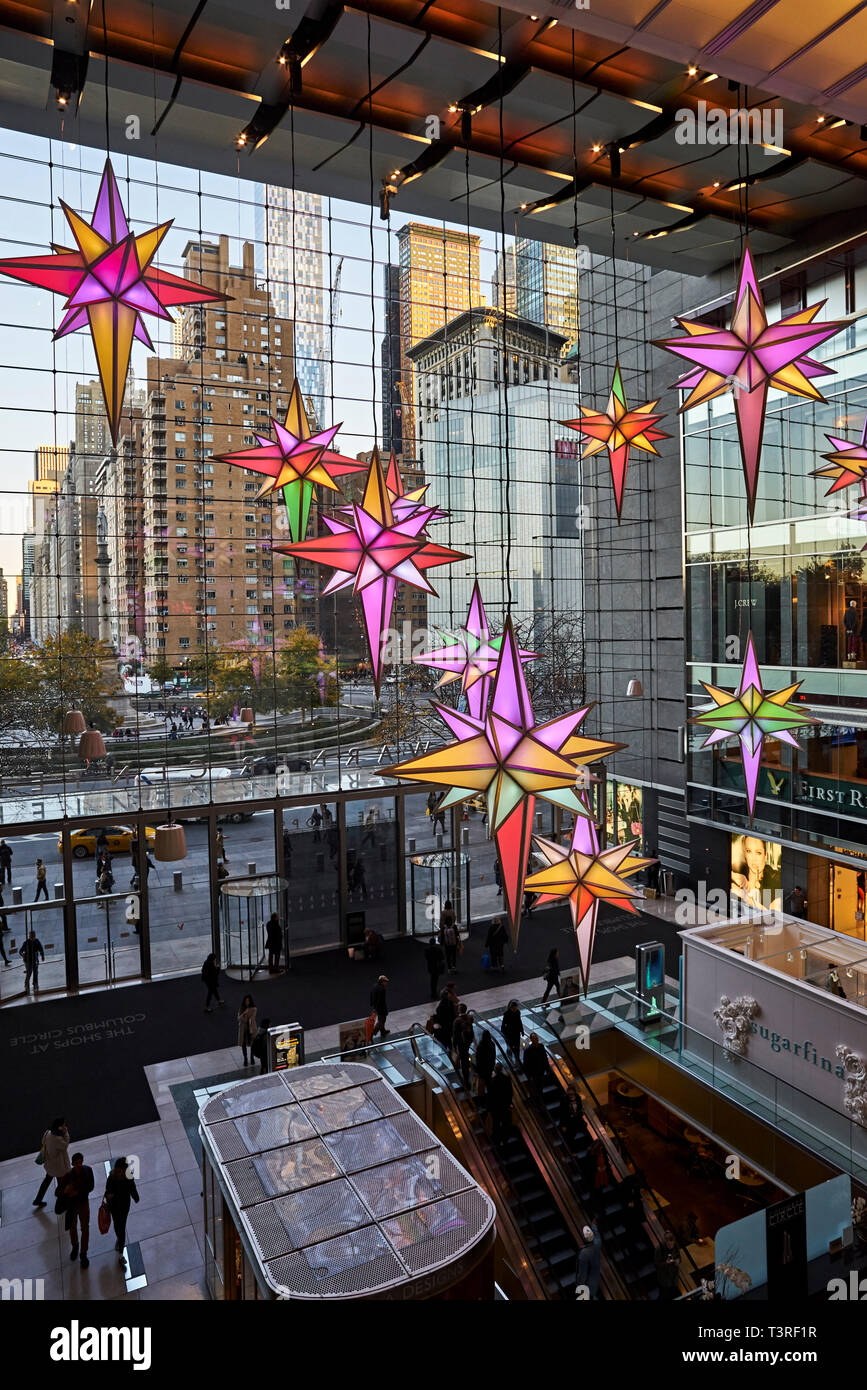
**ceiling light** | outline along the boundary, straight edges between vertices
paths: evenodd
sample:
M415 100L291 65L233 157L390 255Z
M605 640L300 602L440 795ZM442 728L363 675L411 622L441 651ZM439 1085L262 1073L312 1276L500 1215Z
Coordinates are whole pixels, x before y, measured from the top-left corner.
M715 181L713 186L715 187L713 188L718 188L720 185L720 181Z
M698 71L698 67L694 65L690 65L687 71L689 76L696 76Z
M824 123L826 119L824 115L819 115L817 118L817 122L820 124Z
M448 109L450 113L456 113L458 109L457 105L451 104Z
M600 153L602 148L599 143L595 143L592 147L594 153Z
M530 15L530 19L535 22L539 19L538 15L532 14L534 15Z
M838 118L831 123L828 128L831 130L846 126L849 123L843 118Z

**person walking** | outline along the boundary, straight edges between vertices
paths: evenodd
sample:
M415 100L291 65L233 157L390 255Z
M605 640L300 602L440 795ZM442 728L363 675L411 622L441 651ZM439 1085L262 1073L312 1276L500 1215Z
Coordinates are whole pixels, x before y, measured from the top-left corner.
M83 1154L79 1152L72 1155L71 1167L58 1183L58 1201L62 1202L65 1229L70 1233L71 1247L70 1260L75 1261L80 1255L82 1268L88 1268L89 1225L90 1217L89 1196L95 1185L93 1170L85 1164Z
M663 1243L655 1249L654 1258L661 1301L673 1301L677 1296L680 1273L680 1253L674 1233L670 1229L665 1232Z
M214 953L210 953L204 961L201 972L201 978L207 989L206 1001L204 1008L204 1012L211 1012L211 999L215 998L220 1008L225 1005L219 993L219 976L220 970Z
M576 1282L579 1289L587 1289L590 1300L598 1300L601 1280L601 1242L597 1225L584 1225L582 1232L585 1243L579 1251L576 1274Z
M268 970L269 974L279 973L279 965L283 942L283 933L278 914L273 912L266 925L266 936L265 943L268 954Z
M34 992L38 992L39 987L38 980L39 961L45 959L44 947L32 928L29 934L20 947L19 954L24 962L25 970L25 982L24 987L25 993L30 993L30 981L32 976Z
M487 1104L492 1117L492 1137L494 1141L507 1136L511 1127L511 1114L513 1091L511 1078L505 1073L502 1063L497 1062L487 1090Z
M493 1075L496 1061L496 1051L493 1036L487 1029L483 1029L475 1052L474 1067L478 1080L478 1093L480 1098L487 1095L490 1082Z
M376 1023L373 1032L373 1038L379 1033L383 1037L388 1037L390 1031L385 1027L388 1011L386 987L388 983L388 977L380 975L376 983L370 991L370 1006L376 1017Z
M437 999L437 984L446 964L446 958L442 947L436 937L432 935L424 951L425 961L430 983L430 1001Z
M507 940L507 933L501 918L497 916L491 920L485 940L485 947L489 952L491 960L491 969L500 972L504 971L503 957L505 945Z
M450 981L443 990L436 1010L435 1016L440 1028L440 1037L445 1047L450 1050L452 1046L453 1027L458 1013L458 1001L455 991L454 983Z
M447 968L450 973L455 973L457 968L458 936L455 913L451 901L447 900L440 916L439 929L440 942L444 950Z
M227 856L225 848L222 829L217 828L216 833L216 857L217 861L227 862Z
M4 903L2 891L2 887L0 887L0 956L7 967L10 965L5 949L5 945L3 941L3 936L9 932L8 923L6 915L3 911Z
M40 1209L47 1205L44 1199L46 1193L52 1181L58 1186L60 1180L70 1168L68 1153L70 1138L64 1117L58 1117L52 1121L50 1128L42 1135L40 1154L43 1160L43 1168L44 1176L32 1205Z
M13 855L13 851L5 840L0 840L0 886L5 882L11 883L11 863Z
M513 999L509 1003L501 1021L501 1032L514 1061L518 1062L520 1058L521 1039L525 1031L519 1006L518 1001Z
M47 875L46 868L41 858L36 858L36 882L37 884L34 902L39 901L40 895L44 895L45 899L48 900L47 881Z
M544 1085L550 1070L548 1055L537 1034L532 1032L523 1054L523 1068L530 1086L540 1101L542 1100Z
M473 1020L466 1004L461 1003L458 1008L458 1013L453 1025L452 1033L454 1049L457 1055L458 1070L467 1089L470 1084L470 1054L475 1038Z
M561 994L560 989L560 970L558 950L555 946L549 953L544 974L544 978L546 982L546 990L542 997L542 1004L546 1002L552 989L555 989L559 998Z
M127 1222L132 1200L139 1203L139 1196L134 1179L129 1175L126 1156L116 1159L107 1179L103 1199L109 1211L115 1234L115 1248L119 1256L119 1263L125 1266L126 1262L124 1255Z
M249 1065L248 1056L248 1049L252 1044L257 1032L256 1022L257 1010L251 995L247 994L243 997L237 1017L238 1023L238 1045L242 1051L244 1068Z

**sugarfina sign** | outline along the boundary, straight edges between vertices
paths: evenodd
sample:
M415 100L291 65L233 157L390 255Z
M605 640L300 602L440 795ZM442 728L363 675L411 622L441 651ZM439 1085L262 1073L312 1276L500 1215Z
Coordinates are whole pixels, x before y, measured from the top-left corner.
M846 1079L845 1067L839 1062L833 1062L828 1058L820 1055L810 1039L803 1042L794 1042L784 1035L774 1031L763 1025L752 1022L750 1026L751 1033L768 1042L775 1053L787 1052L832 1074L842 1081Z

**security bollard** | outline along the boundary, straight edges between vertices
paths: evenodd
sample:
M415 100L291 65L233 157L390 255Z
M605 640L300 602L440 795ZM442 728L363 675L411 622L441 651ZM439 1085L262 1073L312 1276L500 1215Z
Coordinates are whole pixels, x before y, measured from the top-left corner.
M181 892L183 889L183 874L181 870L175 870L173 873L173 887L175 892Z
M256 875L256 862L248 862L247 869L248 875Z
M23 901L23 890L19 885L12 888L13 900L13 905L21 905Z
M64 896L64 886L62 882L54 884L54 898L57 900L62 900Z

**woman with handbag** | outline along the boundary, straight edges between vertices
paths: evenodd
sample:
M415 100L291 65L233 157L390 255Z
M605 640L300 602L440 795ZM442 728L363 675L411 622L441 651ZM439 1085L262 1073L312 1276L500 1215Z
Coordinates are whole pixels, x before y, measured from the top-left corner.
M103 1214L103 1208L107 1208L108 1217L113 1224L116 1238L115 1248L119 1255L119 1262L125 1265L126 1261L123 1253L126 1241L126 1228L131 1201L139 1202L139 1196L134 1179L128 1175L126 1157L122 1157L115 1160L114 1166L107 1178L103 1201L98 1218L100 1230L104 1233L108 1228L108 1219Z
M53 1120L49 1129L43 1135L39 1154L35 1161L44 1167L44 1176L32 1205L38 1208L46 1207L45 1194L53 1180L57 1186L60 1179L70 1168L68 1153L70 1138L64 1117L60 1117Z

